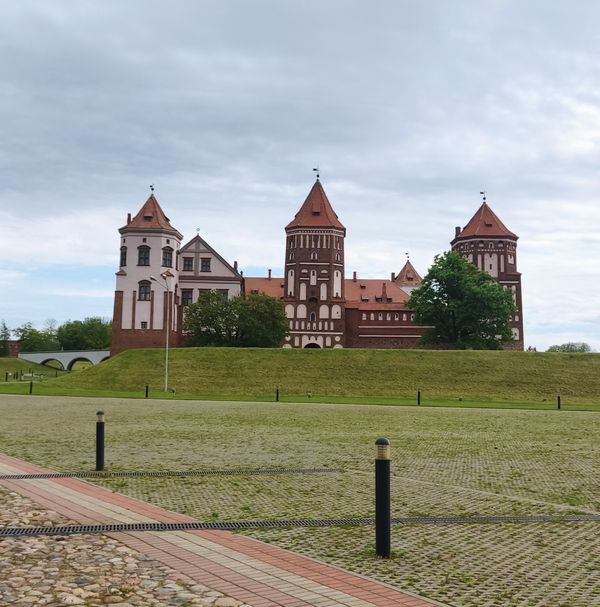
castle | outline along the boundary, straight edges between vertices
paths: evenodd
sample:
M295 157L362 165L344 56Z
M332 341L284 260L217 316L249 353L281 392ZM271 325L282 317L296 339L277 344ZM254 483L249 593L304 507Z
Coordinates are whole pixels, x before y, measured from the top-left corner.
M398 274L392 272L389 279L359 279L354 271L352 278L346 278L344 246L346 231L328 199L321 182L318 177L293 220L285 228L286 236L284 277L273 277L269 269L267 278L245 277L238 271L237 262L229 263L199 235L182 246L183 235L172 226L153 193L134 217L128 214L126 225L120 228L120 267L116 277L111 355L132 348L163 347L167 337L172 346L183 345L182 321L186 305L196 301L202 292L215 289L228 299L243 293L262 293L283 300L290 333L285 337L284 348L415 348L426 327L415 324L413 311L406 307L410 291L421 284L421 278L408 259ZM481 269L493 275L503 287L511 290L517 310L512 320L513 341L507 347L523 350L523 328L520 274L517 270L517 236L505 227L483 198L483 203L464 228L457 227L450 247Z

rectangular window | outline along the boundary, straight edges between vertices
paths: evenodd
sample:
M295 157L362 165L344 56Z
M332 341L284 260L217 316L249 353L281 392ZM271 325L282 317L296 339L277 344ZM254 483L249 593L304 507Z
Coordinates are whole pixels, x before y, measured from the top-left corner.
M163 250L162 261L162 266L165 267L172 267L172 262L173 250L170 248L164 248Z
M150 291L151 289L150 284L140 284L139 287L139 300L142 301L150 301Z
M201 258L201 272L210 272L211 270L211 258Z
M218 289L217 291L226 301L228 298L229 293L227 289Z
M146 246L138 247L138 266L150 266L150 248Z
M147 329L148 327L148 322L146 321L141 321L141 329Z
M126 266L127 260L127 249L126 247L122 247L120 253L120 267L122 267Z
M183 271L193 271L193 258L191 257L184 257L183 260Z
M181 292L181 302L184 306L188 305L192 303L193 294L193 290L191 289L182 289Z

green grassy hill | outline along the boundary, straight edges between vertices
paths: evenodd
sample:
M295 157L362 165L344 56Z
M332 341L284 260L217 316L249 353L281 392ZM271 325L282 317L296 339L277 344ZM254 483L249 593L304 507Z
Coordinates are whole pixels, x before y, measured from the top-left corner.
M25 375L31 372L37 375L43 375L47 377L54 377L56 374L56 370L52 368L16 358L10 357L0 357L0 382L5 382L6 377L6 373L13 375L18 372L22 371ZM62 374L63 370L58 370L58 375ZM12 381L11 377L8 381Z
M170 350L169 386L177 388L177 396L224 399L273 400L276 386L280 387L282 400L335 400L382 402L414 402L417 390L421 390L423 401L503 401L517 403L554 403L558 393L566 403L594 403L600 400L600 354L578 354L511 352L398 350L312 350L187 348ZM164 351L159 349L127 351L93 368L44 382L45 393L116 394L141 395L147 383L153 396L158 396L163 386Z

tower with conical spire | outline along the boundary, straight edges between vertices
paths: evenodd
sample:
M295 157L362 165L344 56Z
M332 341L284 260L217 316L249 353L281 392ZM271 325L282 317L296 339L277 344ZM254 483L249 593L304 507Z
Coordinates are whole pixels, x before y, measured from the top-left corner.
M346 230L331 206L318 176L306 199L295 217L285 228L286 236L284 291L283 297L290 330L284 347L308 348L344 348L344 314L345 304L344 281L344 242Z
M517 244L518 236L509 230L491 209L484 194L483 203L464 228L455 227L455 237L451 242L452 249L467 259L482 271L487 272L497 280L502 287L511 290L516 310L511 322L513 337L513 342L506 347L513 349L522 350L524 346L521 283L521 275L517 268Z
M169 341L172 345L179 345L177 297L177 284L178 280L177 257L183 235L172 226L152 192L140 210L133 218L128 213L126 225L120 228L120 267L116 275L116 284L113 319L111 351L113 355L129 348L162 347L166 340L166 331L170 330Z

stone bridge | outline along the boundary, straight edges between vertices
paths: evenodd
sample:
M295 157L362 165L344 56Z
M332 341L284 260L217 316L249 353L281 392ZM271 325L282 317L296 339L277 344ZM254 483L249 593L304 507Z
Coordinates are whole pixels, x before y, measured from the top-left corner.
M39 364L44 364L54 360L59 362L65 370L71 370L75 362L82 361L87 361L94 365L106 359L110 356L110 350L82 350L80 351L63 351L41 352L21 352L18 356L20 359Z

